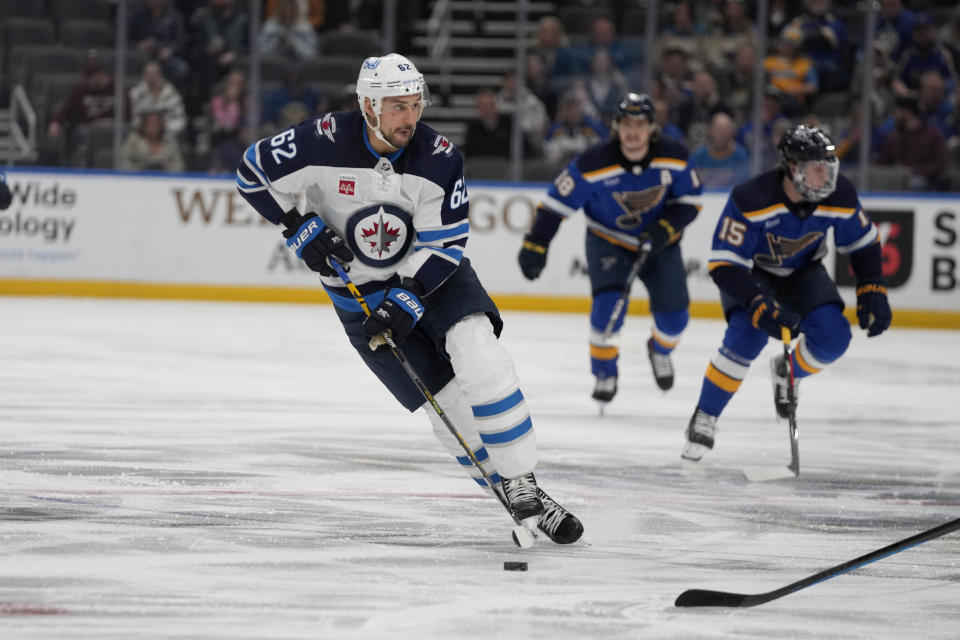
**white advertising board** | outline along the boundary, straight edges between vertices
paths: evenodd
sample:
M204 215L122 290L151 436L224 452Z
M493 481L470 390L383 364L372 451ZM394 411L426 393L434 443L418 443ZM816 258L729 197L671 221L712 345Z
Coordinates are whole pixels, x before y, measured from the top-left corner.
M0 282L58 281L173 284L230 287L263 287L316 288L316 278L287 251L277 228L263 221L238 194L231 179L190 175L153 175L13 169L7 176L15 196L13 206L0 213ZM550 249L547 268L540 279L530 283L522 277L515 261L521 238L546 187L541 184L514 185L477 182L470 186L471 237L467 252L491 295L529 297L531 310L538 307L537 300L589 296L583 249L585 227L581 214L564 223ZM861 200L878 223L884 242L885 272L894 309L960 312L960 196L866 195ZM694 301L717 301L718 293L706 271L710 239L727 194L708 192L702 212L687 230L682 244ZM854 300L852 286L841 287L848 304ZM834 274L834 255L829 255L825 263ZM840 267L839 283L849 284ZM634 295L643 297L643 287L637 286Z

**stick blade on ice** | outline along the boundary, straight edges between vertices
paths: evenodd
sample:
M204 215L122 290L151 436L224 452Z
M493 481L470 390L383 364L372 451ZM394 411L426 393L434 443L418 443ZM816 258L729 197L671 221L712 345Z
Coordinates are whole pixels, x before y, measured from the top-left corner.
M677 598L675 602L675 607L705 607L709 606L726 607L746 607L761 603L750 601L755 597L741 594L699 589L692 589L683 592Z

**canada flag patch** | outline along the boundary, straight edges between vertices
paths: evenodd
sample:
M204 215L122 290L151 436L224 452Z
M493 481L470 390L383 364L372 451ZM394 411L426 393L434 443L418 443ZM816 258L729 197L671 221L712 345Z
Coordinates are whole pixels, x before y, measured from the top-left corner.
M339 195L353 197L356 193L356 179L352 176L340 176L338 190Z

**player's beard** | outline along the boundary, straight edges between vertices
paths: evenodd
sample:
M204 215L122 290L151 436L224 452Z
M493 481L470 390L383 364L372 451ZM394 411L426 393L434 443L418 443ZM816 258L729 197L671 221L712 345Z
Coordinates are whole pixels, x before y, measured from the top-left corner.
M394 129L389 135L384 136L388 142L396 148L405 148L410 142L415 132L415 125L409 128L409 135L398 135L398 133L406 130L403 128Z

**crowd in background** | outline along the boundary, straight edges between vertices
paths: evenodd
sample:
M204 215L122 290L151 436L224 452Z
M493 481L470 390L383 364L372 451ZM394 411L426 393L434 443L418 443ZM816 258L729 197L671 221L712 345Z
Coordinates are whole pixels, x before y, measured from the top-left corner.
M765 55L758 51L758 32L753 4L742 0L662 2L663 15L649 87L644 84L643 34L618 34L616 17L594 16L586 36L569 36L560 17L541 18L528 62L522 126L528 150L560 164L606 135L619 99L628 90L641 89L652 96L662 132L686 142L707 186L729 186L749 175L754 136L760 135L761 167L775 163L777 141L790 124L802 120L825 127L836 140L843 169L850 170L860 162L860 96L864 73L872 73L870 164L902 168L906 189L960 190L960 82L960 6L953 2L914 2L915 11L899 0L881 0L875 38L868 48L863 45L863 11L852 5L843 17L835 12L831 0L773 1L765 30L768 45ZM507 155L511 110L516 89L512 77L505 77L502 89L485 89L477 93L477 118L471 122L463 149L467 155ZM761 55L764 72L761 132L755 132L752 113L756 56Z
M677 1L660 3L656 48L645 47L643 22L632 17L645 2L557 2L558 14L541 18L531 43L522 88L511 71L498 86L482 88L475 95L476 112L459 143L467 159L509 155L512 105L519 104L525 156L561 165L591 144L607 136L618 101L628 90L650 93L662 133L684 140L707 186L728 186L750 174L755 135L765 168L775 161L775 143L790 123L803 119L827 127L837 143L843 168L850 169L860 163L860 91L865 73L872 75L870 164L901 167L911 189L960 190L960 81L960 6L953 1L881 0L875 39L865 47L861 8L824 0L771 0L768 23L757 27L754 3L744 0ZM233 171L245 146L256 138L325 110L356 107L350 82L318 83L304 76L302 65L323 58L321 42L333 32L374 31L382 25L381 3L373 1L264 0L258 53L287 61L277 77L265 74L257 124L250 126L248 94L249 17L245 0L140 0L129 5L128 46L145 60L124 105L129 121L118 166L130 169ZM82 63L82 79L46 119L40 162L48 164L96 165L96 159L76 160L70 151L87 147L98 125L110 126L115 108L113 70L93 51ZM753 131L754 73L759 55L764 71L761 131ZM426 15L429 2L401 3L403 25ZM573 30L560 17L593 6L582 29ZM767 37L766 52L757 49L760 28ZM376 37L370 38L370 53L381 53ZM645 73L648 52L653 50L652 73ZM396 49L404 51L408 44L402 31Z

